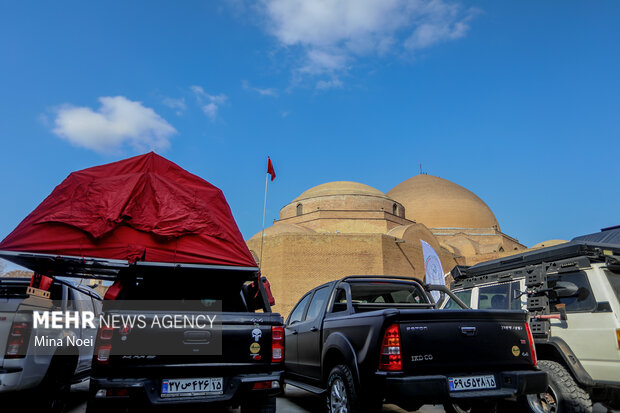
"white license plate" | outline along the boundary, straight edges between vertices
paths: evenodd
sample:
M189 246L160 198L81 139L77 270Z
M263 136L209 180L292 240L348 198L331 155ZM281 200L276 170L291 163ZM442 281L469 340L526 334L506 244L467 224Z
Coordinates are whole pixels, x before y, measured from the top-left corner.
M219 377L215 378L201 378L179 379L166 379L162 380L161 397L169 397L198 396L216 394L223 394L223 378Z
M484 389L492 389L496 388L496 383L494 375L485 375L483 376L476 376L454 377L449 377L449 383L450 391L462 391Z

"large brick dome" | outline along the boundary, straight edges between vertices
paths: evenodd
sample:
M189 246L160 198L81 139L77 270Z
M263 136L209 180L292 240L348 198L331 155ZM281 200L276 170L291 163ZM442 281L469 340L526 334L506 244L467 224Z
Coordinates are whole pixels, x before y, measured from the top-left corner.
M401 183L388 192L387 196L402 204L405 208L405 218L422 223L429 228L491 228L500 229L497 219L491 210L480 198L470 191L448 180L430 175L422 174L413 177Z

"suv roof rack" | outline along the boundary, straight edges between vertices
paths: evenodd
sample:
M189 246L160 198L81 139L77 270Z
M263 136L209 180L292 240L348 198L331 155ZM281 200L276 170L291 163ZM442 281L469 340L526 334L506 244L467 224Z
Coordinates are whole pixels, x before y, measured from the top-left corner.
M572 241L570 242L537 250L493 260L477 264L470 267L462 266L457 266L450 272L455 280L509 270L526 266L540 264L543 262L550 262L582 256L588 257L591 261L604 261L606 256L611 255L620 255L620 244L614 244L596 243L580 241Z

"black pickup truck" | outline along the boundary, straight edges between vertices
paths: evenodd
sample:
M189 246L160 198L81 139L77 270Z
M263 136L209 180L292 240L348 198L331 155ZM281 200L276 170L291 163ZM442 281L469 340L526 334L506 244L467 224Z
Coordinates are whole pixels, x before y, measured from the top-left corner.
M161 407L173 411L189 407L206 408L215 405L240 406L243 413L274 413L276 408L275 396L281 392L284 367L284 335L282 315L271 312L272 298L266 279L260 277L256 267L150 262L129 262L121 260L0 251L1 256L41 274L61 274L66 277L96 278L113 282L104 296L102 312L97 311L94 320L98 328L94 348L85 344L83 350L90 351L92 363L87 412L143 411L149 407Z
M412 278L398 277L351 276L319 286L305 295L292 311L285 325L287 352L285 357L286 383L326 396L328 412L378 411L383 402L396 404L407 410L416 410L422 405L443 403L447 411L493 411L501 399L521 399L523 395L543 392L547 384L546 374L538 370L534 345L527 321L527 315L524 311L439 310L429 291L438 290L466 308L464 304L443 286L428 286Z
M104 299L103 314L106 320L134 320L133 326L122 321L120 325L110 326L104 323L99 331L94 354L87 412L109 412L119 408L141 411L147 406L177 409L213 405L241 406L241 412L274 413L276 408L276 395L282 391L284 348L283 318L278 314L271 312L266 288L254 272L242 270L200 268L176 265L169 268L160 268L140 277L138 270L119 275Z

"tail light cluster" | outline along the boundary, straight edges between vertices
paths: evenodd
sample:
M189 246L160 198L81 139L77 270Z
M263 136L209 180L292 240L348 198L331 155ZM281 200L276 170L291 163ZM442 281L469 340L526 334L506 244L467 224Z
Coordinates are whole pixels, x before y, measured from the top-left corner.
M616 329L616 335L618 348L620 351L620 329Z
M108 364L112 347L112 340L114 333L114 329L111 327L100 327L99 330L95 348L94 353L94 359L95 363L102 364Z
M393 324L386 329L383 339L380 352L379 370L384 371L402 371L402 351L400 332L398 324Z
M21 322L13 321L10 332L8 337L5 355L6 359L24 358L25 357L31 333L30 322Z
M537 357L532 333L528 322L525 322L525 327L527 334L528 341L533 364L535 367L537 364Z
M284 358L284 328L280 326L272 326L272 362L283 362Z

